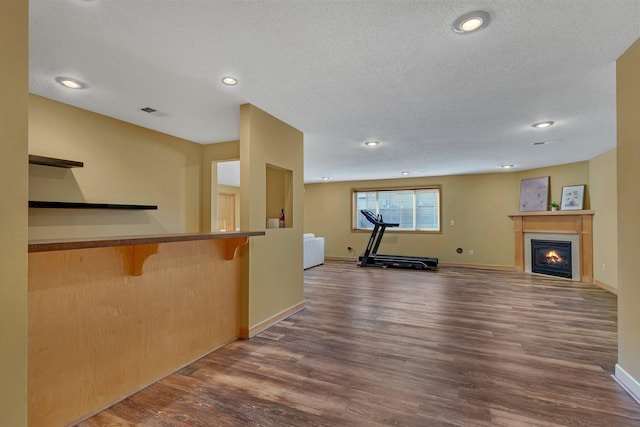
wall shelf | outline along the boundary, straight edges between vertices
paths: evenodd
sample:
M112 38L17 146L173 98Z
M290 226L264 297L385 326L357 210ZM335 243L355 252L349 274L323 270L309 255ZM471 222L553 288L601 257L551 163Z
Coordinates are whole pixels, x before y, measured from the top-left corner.
M62 168L69 168L82 167L84 166L83 162L48 157L35 155L29 155L29 163L32 164L47 166Z
M69 202L41 201L35 201L29 200L29 208L54 209L91 209L114 210L157 210L159 206L155 205L120 204L102 203Z
M82 209L105 210L157 210L159 206L155 205L122 204L104 203L68 202L46 201L39 201L29 200L29 208L50 209ZM69 168L83 167L85 163L77 161L41 156L29 154L29 163L38 165L68 169Z

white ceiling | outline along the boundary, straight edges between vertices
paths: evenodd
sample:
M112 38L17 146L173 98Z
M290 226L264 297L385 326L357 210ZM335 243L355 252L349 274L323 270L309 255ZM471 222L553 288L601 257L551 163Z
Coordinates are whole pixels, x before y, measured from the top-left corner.
M514 164L518 170L586 160L616 146L615 61L640 35L640 1L636 0L381 0L377 1L279 0L227 1L163 0L30 0L30 89L32 93L203 144L239 139L239 104L251 103L302 131L305 136L305 183L319 182L324 175L338 181L399 177L402 170L416 176L496 172L501 164ZM485 10L491 14L491 24L479 32L461 35L450 30L456 17L472 10ZM56 76L70 76L88 83L85 90L68 90L53 81ZM553 119L557 124L546 130L533 129L531 123ZM222 76L236 76L240 83L233 88L221 84ZM382 142L376 149L363 147L368 138ZM149 115L138 109L149 106L159 111ZM532 146L539 141L553 141L547 145Z

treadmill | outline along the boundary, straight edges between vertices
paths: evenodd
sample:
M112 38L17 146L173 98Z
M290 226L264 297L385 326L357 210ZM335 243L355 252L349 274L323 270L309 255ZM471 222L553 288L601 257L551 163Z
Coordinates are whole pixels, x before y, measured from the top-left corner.
M369 210L363 209L359 211L365 216L365 218L374 225L373 230L364 254L359 257L359 267L378 267L385 268L389 267L406 268L411 268L419 270L428 269L433 269L438 267L438 259L430 257L416 257L408 256L386 255L376 254L382 238L387 227L398 227L399 223L388 223L384 221L381 215L377 215Z

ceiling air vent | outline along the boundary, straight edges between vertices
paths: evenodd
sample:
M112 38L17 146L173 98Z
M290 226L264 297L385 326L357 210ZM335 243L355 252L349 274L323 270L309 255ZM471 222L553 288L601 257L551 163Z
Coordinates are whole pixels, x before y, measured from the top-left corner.
M149 107L143 107L145 108L141 108L140 110L145 112L148 113L153 113L157 111L156 109Z

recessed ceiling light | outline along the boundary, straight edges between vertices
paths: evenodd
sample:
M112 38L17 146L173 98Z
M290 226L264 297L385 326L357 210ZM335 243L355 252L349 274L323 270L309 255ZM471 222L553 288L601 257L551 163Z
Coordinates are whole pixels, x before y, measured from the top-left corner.
M330 179L330 177L326 176L323 176L321 179L325 181L331 180Z
M410 174L411 173L407 171L403 171L402 173L401 171L401 175L406 176Z
M75 79L67 77L56 77L55 80L56 81L60 84L68 88L73 89L81 89L86 87L85 83Z
M552 126L554 123L554 121L542 121L544 122L540 122L532 124L531 126L535 128L546 128Z
M500 166L502 167L500 168L509 169L514 167L514 165L512 164L504 164Z
M232 86L237 84L238 82L236 78L228 76L224 77L222 79L223 84Z
M366 141L364 144L369 147L374 147L380 144L380 142L371 140L370 141Z
M453 30L457 33L464 34L472 32L484 28L489 24L490 20L490 16L487 12L481 11L476 11L474 12L466 13L455 20L453 24Z

